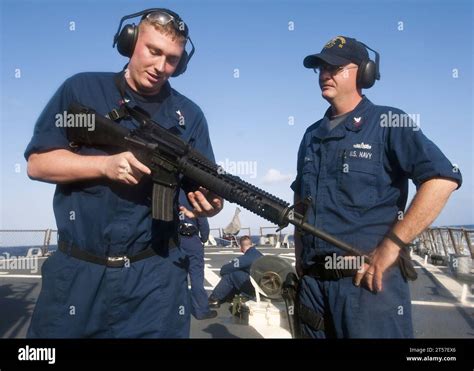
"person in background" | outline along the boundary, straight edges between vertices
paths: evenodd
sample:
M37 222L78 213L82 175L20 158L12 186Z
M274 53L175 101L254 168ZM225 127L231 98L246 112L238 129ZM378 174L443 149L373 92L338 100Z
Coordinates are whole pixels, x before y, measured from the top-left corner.
M191 312L194 317L199 320L215 318L218 313L214 310L210 310L208 301L208 297L204 287L204 243L208 240L210 231L208 221L206 217L190 218L184 217L179 226L178 231L180 235L180 247L188 258L188 271L191 287ZM187 204L187 209L191 208L188 202L185 194L181 191L180 196L180 204Z
M218 308L220 304L230 299L240 293L245 293L250 295L254 295L254 290L250 281L250 267L254 261L263 256L263 254L253 245L250 236L242 236L239 241L240 250L244 255L234 259L230 262L224 265L220 270L221 280L214 289L209 298L209 306L212 308Z

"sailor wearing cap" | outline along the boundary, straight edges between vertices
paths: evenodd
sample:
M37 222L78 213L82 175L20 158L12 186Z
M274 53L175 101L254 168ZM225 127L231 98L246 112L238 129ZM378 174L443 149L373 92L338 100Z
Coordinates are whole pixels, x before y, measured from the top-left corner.
M300 277L299 302L303 313L313 312L308 318L319 318L323 320L308 320L302 324L304 335L309 337L368 338L402 338L413 337L410 294L406 276L399 267L400 260L405 258L406 246L438 216L453 191L461 186L462 179L459 169L450 162L436 145L426 137L416 125L396 125L386 119L408 114L396 108L374 105L361 91L371 87L380 77L378 52L374 62L369 57L366 45L350 37L338 36L327 42L319 54L309 55L304 60L304 67L313 69L317 73L322 96L330 105L322 119L308 127L298 150L297 175L291 186L294 192L298 212L306 212L307 221L316 227L336 236L371 256L371 263L355 267L350 256L339 260L348 266L327 265L327 256L342 255L342 251L329 243L309 235L295 234L296 267ZM406 210L409 178L416 185L417 192L409 208Z

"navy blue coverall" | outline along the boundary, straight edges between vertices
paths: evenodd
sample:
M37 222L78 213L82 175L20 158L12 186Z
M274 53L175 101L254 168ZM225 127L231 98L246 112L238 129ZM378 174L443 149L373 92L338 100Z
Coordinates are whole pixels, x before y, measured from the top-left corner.
M192 225L197 233L191 236L181 234L180 239L180 247L188 258L188 270L191 286L191 314L198 319L203 318L210 310L208 302L208 296L204 288L204 248L203 244L209 239L210 230L208 220L204 217L191 219L186 217L182 222L189 226ZM183 192L180 193L180 203L189 209L189 204Z
M151 246L157 254L121 268L113 268L80 260L60 251L48 258L42 267L42 287L27 336L43 338L83 337L184 338L189 337L191 312L187 282L186 255L178 248L169 243L169 235L172 231L151 218L151 205L152 183L150 177L143 177L138 185L132 186L104 179L98 179L57 185L53 202L59 240L101 257L132 256ZM25 152L26 160L32 154L58 149L71 150L66 135L66 128L58 124L56 116L67 110L71 102L76 101L105 115L119 106L120 94L114 83L114 73L80 73L66 80L45 107L36 124L33 137ZM157 96L142 97L128 88L125 93L131 107L138 106L148 112L155 121L184 139L210 159L214 160L206 119L197 105L173 89L166 83ZM104 149L82 146L75 151L81 155L108 155ZM132 119L124 119L117 124L135 129L137 125ZM176 196L176 216L178 208Z
M298 152L297 176L291 187L300 198L312 197L307 216L309 223L333 235L366 253L373 252L406 206L408 194L408 180L412 179L417 188L425 181L435 177L442 177L456 180L460 187L462 180L459 169L451 164L438 147L423 134L419 127L412 125L396 126L395 117L406 119L405 113L399 109L374 105L364 96L356 108L333 130L327 131L331 108L327 111L323 119L310 126L305 133ZM301 281L299 298L303 304L325 318L325 332L304 325L303 329L307 336L317 337L396 338L413 337L410 294L408 284L401 275L399 267L394 265L383 274L383 291L375 294L364 288L353 286L352 276L333 281L324 281L305 275ZM306 269L313 264L316 257L335 253L343 255L343 251L324 241L307 234L302 236L302 264Z

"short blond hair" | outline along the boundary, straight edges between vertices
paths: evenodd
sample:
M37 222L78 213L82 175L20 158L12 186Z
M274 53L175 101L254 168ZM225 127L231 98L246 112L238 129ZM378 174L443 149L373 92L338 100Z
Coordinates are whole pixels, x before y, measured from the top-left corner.
M169 23L165 25L161 25L161 24L155 21L155 22L145 17L145 18L140 21L139 26L139 30L141 30L145 25L149 25L154 27L155 29L156 30L165 35L170 36L171 36L172 41L176 41L176 40L182 43L183 45L186 41L186 37L176 29L172 22Z

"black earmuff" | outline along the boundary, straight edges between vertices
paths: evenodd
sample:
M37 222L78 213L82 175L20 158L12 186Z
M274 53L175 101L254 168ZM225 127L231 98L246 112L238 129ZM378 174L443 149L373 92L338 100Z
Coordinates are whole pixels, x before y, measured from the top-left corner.
M375 62L369 59L368 60L364 60L360 63L357 74L357 84L359 88L363 89L367 89L373 86L376 80L380 80L380 74L379 70L380 58L379 53L372 49L363 43L359 42L366 48L374 52L375 56Z
M147 9L140 12L124 16L120 22L118 30L114 37L113 48L116 45L120 54L126 57L131 58L133 54L138 37L139 29L137 25L133 24L126 24L122 30L122 25L125 20L141 16L143 20L149 13L160 11L171 15L177 23L184 26L180 32L186 37L186 41L190 42L192 48L189 54L185 49L176 69L172 76L175 77L180 75L186 71L189 62L195 50L194 45L189 37L187 26L178 14L167 9L161 8L150 8L152 9Z
M134 49L138 38L138 27L134 24L127 24L121 31L116 43L117 45L117 49L121 55L125 56L130 58L133 54Z

